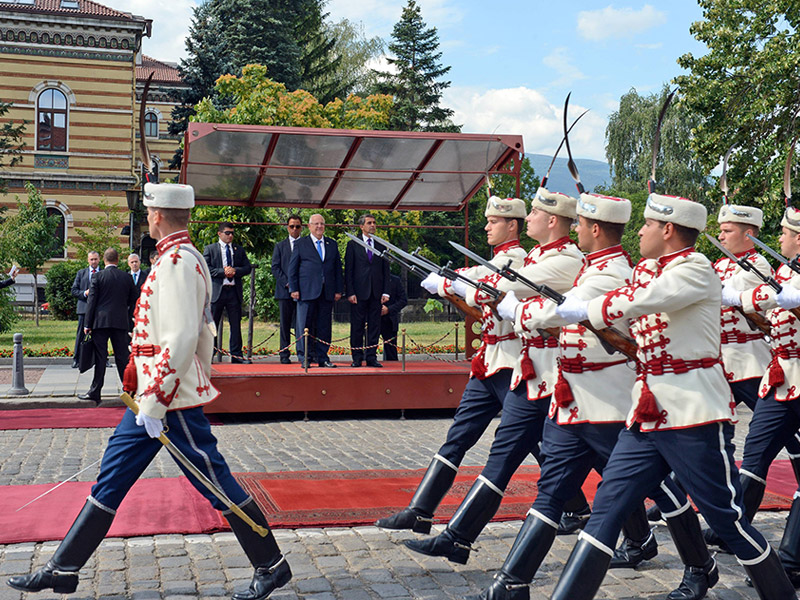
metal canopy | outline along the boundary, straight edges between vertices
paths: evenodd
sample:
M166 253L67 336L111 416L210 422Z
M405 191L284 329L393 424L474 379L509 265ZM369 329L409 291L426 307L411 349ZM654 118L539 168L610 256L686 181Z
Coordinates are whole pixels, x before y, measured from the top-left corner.
M252 206L289 206L301 208L400 210L460 210L485 182L486 174L508 174L516 177L518 196L521 159L524 151L522 136L443 133L347 130L203 123L190 123L186 132L180 182L194 186L197 204Z

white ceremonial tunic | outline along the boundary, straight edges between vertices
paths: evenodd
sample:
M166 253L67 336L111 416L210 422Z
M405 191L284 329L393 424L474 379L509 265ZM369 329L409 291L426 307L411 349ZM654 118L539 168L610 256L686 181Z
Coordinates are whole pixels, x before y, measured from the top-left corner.
M625 356L619 353L610 354L603 348L598 337L579 324L569 324L556 314L556 304L549 301L532 311L526 309L524 303L518 306L515 320L517 332L525 336L541 328L560 327L558 366L560 373L550 405L550 415L561 425L584 423L601 423L624 422L631 406L630 392L636 379L635 365L629 364ZM587 263L581 271L570 294L582 300L590 300L622 286L630 285L633 267L629 255L618 245L586 255ZM617 326L624 335L629 334L627 321L621 320Z
M570 289L584 264L584 257L576 244L567 236L555 241L534 247L527 255L518 273L534 283L547 285L559 293L564 293ZM556 358L558 354L558 340L554 337L544 338L537 330L523 333L521 350L514 363L514 370L510 388L514 389L524 381L527 381L527 396L529 400L536 400L551 394L556 378ZM532 300L527 305L529 311L534 311L553 301L534 294L534 290L518 281L513 282L504 278L497 283L497 289L504 292L512 290L521 301ZM485 295L478 292L473 295L472 301L481 304L491 300Z
M747 312L766 311L771 325L770 333L772 358L762 378L759 393L762 398L774 387L776 401L792 400L800 396L800 346L800 322L792 312L778 307L775 299L776 293L769 285L763 284L742 294L742 307ZM784 286L789 285L800 289L800 276L786 265L780 265L775 274L775 279Z
M513 369L521 350L521 342L514 332L513 324L500 319L490 307L482 306L481 344L472 361L471 375L482 379L490 376L502 369ZM511 268L516 270L521 266L526 254L518 240L513 240L497 246L493 249L494 255L489 262L499 267L505 267L511 260ZM456 270L473 281L480 281L496 287L502 276L481 265ZM445 279L439 287L439 296L454 295L450 280ZM474 307L474 288L468 287L466 302Z
M735 307L722 306L721 315L721 335L723 363L729 382L735 382L763 376L771 357L769 344L759 330L753 330ZM730 282L736 290L751 291L762 283L761 278L749 271L744 269L736 262L724 256L714 263L714 268L723 283ZM772 268L765 258L752 249L737 255L737 259L743 257L764 275L773 276Z
M638 420L641 431L648 431L690 427L720 421L736 422L736 409L721 362L720 349L720 335L721 283L708 259L691 247L656 259L643 259L634 269L632 284L607 293L589 302L588 311L590 322L598 328L612 326L626 319L634 319L631 329L638 346L639 375L633 389L633 405L627 420L628 427ZM654 400L657 418L641 419L642 413L649 414L649 400Z
M140 410L154 418L163 418L168 410L177 410L206 404L214 400L220 393L210 383L211 358L213 351L213 336L205 321L205 309L211 293L211 280L208 268L202 257L192 245L187 232L183 231L164 238L157 243L159 259L147 278L136 305L134 327L131 347L137 376L136 396L140 399Z

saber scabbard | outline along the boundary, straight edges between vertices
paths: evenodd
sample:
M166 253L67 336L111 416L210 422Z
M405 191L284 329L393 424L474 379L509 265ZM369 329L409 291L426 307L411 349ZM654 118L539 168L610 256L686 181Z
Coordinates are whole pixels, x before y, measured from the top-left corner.
M237 505L230 500L224 492L220 489L201 471L171 442L163 431L157 439L162 443L178 462L182 464L193 475L237 516L249 525L253 531L265 538L271 530L259 525ZM131 409L135 416L139 414L139 406L133 398L127 393L123 392L120 397L127 407Z

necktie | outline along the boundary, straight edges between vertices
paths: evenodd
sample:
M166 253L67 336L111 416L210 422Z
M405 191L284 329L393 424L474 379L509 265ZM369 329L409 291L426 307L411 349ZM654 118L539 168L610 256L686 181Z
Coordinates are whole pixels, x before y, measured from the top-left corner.
M232 256L230 246L229 244L226 244L226 254L227 266L232 267Z
M368 247L367 252L368 261L371 263L373 258L373 254L372 250ZM367 243L371 248L372 244L372 238L367 238Z
M133 274L132 275L135 286L138 282L138 273L135 273Z
M318 253L322 261L323 259L324 261L323 255L322 244L322 240L318 240L316 241L317 249Z
M90 277L90 281L92 277L96 272L96 269L92 269Z

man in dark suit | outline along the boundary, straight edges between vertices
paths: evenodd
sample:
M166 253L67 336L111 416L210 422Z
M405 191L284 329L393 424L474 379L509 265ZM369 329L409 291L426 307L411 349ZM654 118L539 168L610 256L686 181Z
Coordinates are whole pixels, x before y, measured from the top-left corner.
M224 309L227 313L230 327L229 342L229 351L232 363L240 363L249 364L251 361L243 357L242 352L241 317L242 313L243 293L242 278L251 273L251 265L243 248L233 244L233 225L229 222L219 223L218 230L219 242L205 246L203 254L209 268L212 280L212 290L211 307L214 320L219 326ZM218 339L218 347L222 347L222 341Z
M81 344L84 338L85 315L87 307L87 299L89 292L91 280L95 274L100 271L99 265L100 259L99 253L95 251L90 251L87 255L88 267L80 270L76 275L71 290L71 295L77 299L77 307L78 323L75 346L73 354L73 359L72 368L77 368Z
M366 365L372 367L383 367L377 360L377 347L380 331L381 306L389 300L389 264L384 260L374 255L372 251L351 240L347 245L345 255L345 287L348 300L351 304L350 327L350 342L353 361L351 367L361 367L362 361L366 357ZM371 238L376 233L376 220L372 214L364 214L359 219L358 223L361 230L361 239L370 246L379 249L384 249Z
M91 333L96 356L94 374L91 386L88 392L77 397L81 399L91 399L98 405L101 400L101 391L103 386L108 354L108 342L111 341L115 361L121 382L129 357L129 333L132 329L132 316L138 293L131 277L117 268L119 257L116 249L110 248L103 253L105 268L94 276L89 290L85 320L84 334Z
M280 314L280 363L285 364L290 364L290 329L296 325L296 310L297 302L289 295L289 264L295 243L300 237L302 226L302 221L299 215L291 215L287 221L287 229L289 237L276 244L272 256L271 271L275 280L275 297L278 301ZM295 329L295 338L298 333Z
M130 269L130 274L137 289L137 294L139 294L146 279L149 274L149 270L145 270L141 269L141 264L139 255L135 253L131 253L128 257L127 262Z
M391 299L381 307L381 336L383 340L384 348L384 361L398 361L398 334L400 315L401 310L408 304L407 295L400 277L390 273L389 294Z
M316 359L320 367L336 367L330 361L327 353L330 345L332 326L332 311L334 302L339 300L344 286L342 272L341 259L336 242L332 239L324 236L325 220L321 214L315 214L310 217L308 226L310 235L302 237L297 241L289 263L289 289L291 297L298 301L296 331L299 337L296 346L298 358L302 364L305 360L304 341L302 335L304 329L314 323L316 331ZM314 353L314 345L309 342L309 352Z

